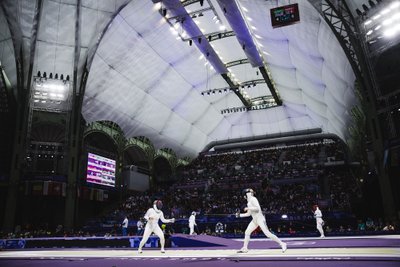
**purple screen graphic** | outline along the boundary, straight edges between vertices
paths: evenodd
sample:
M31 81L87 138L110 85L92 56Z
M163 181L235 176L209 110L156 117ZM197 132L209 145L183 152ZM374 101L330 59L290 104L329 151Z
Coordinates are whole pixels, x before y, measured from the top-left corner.
M115 160L100 156L92 153L88 153L87 176L87 182L97 184L114 187L115 185L115 176L116 162Z

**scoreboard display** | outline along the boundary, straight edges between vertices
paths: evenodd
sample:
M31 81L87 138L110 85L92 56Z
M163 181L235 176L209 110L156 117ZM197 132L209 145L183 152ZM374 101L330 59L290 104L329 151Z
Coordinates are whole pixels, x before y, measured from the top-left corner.
M87 175L86 179L88 183L92 183L106 186L115 187L115 180L116 162L114 159L110 159L93 153L88 153Z
M276 28L293 24L298 23L300 20L298 4L296 4L298 3L294 4L278 7L271 9L270 9L272 28Z

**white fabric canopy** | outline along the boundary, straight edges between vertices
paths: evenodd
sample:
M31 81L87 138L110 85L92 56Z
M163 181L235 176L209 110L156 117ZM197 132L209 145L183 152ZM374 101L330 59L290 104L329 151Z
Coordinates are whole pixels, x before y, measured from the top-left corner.
M272 29L269 9L288 4L294 1L236 0L237 5L254 42L284 104L273 108L223 114L221 110L243 106L241 100L231 91L206 95L200 93L211 89L227 88L228 84L194 44L190 46L182 25L173 19L168 22L159 11L161 5L150 0L130 1L106 0L96 1L82 0L82 20L78 74L92 51L95 55L89 71L82 112L87 122L109 120L119 124L127 137L147 136L157 148L170 147L180 156L194 156L212 141L233 139L319 128L328 133L334 133L343 139L347 139L347 125L351 122L350 111L355 104L354 87L355 76L342 48L327 24L312 5L306 0L297 1L300 9L300 22L294 25ZM44 1L34 59L33 73L43 71L73 75L74 65L76 0ZM201 8L199 2L186 6L186 12L191 12L206 9L201 17L194 18L200 30L205 34L232 30L219 0L206 0ZM9 9L16 12L24 42L25 58L29 58L29 53L35 4L27 0L10 1ZM236 36L213 40L211 44L223 64L247 58ZM12 83L16 85L15 64L11 56L14 50L9 29L5 26L6 20L0 8L1 31L3 35L0 45L0 58ZM229 67L231 79L238 83L254 80L263 79L257 68L248 63ZM266 83L242 89L250 98L263 97L272 95ZM351 6L358 9L358 2L352 1ZM214 18L217 13L220 23ZM96 44L100 39L100 43L96 51ZM104 37L99 39L104 30ZM167 10L167 18L171 16Z
M225 108L243 106L238 97L233 93L227 93L201 96L201 92L208 89L222 88L227 86L226 82L207 65L196 47L177 39L171 31L171 27L160 14L151 1L133 1L117 16L96 53L90 74L85 98L84 115L88 121L103 120L111 120L118 123L129 136L146 135L153 141L156 147L171 147L180 155L194 155L211 141L287 132L321 127L324 132L334 133L343 138L346 138L346 124L350 119L348 111L354 103L353 85L355 78L349 63L335 36L314 8L306 1L299 1L301 22L295 25L275 29L271 27L269 9L277 6L275 1L239 0L238 4L249 12L242 11L253 32L262 38L255 38L263 51L263 55L283 102L283 106L269 109L223 114L219 111ZM214 49L218 51L224 63L246 58L235 36L212 42ZM256 75L256 69L247 64L229 68L241 81L263 78ZM255 97L270 94L265 83L247 90L250 96ZM198 24L200 28L213 22L205 19ZM279 1L281 6L289 1ZM215 1L211 1L215 7L219 7ZM193 5L192 10L201 8ZM227 21L224 25L230 30Z

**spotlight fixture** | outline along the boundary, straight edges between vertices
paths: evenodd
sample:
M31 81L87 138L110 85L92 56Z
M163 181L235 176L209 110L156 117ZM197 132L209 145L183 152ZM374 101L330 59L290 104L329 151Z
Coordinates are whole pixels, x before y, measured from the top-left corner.
M190 38L189 43L189 45L192 46L192 42L193 42Z
M362 13L364 15L368 14L368 17L362 17L363 21L364 30L365 38L365 42L369 44L371 49L376 51L384 49L385 50L394 44L392 43L388 45L384 43L390 39L394 40L394 37L400 34L397 21L399 16L398 10L393 10L397 7L400 6L400 2L396 1L392 4L388 6L381 6L381 2L369 0L368 3L370 7L367 7L367 5L362 5L363 9L368 12ZM379 39L386 38L383 40Z
M33 82L33 89L32 108L39 110L44 109L48 111L55 112L60 112L68 110L71 108L67 101L69 93L70 86L69 82L64 81L58 79L58 74L49 73L48 78L47 77L47 73L43 71L43 77L34 77ZM37 73L40 75L40 72Z
M376 4L371 0L368 1L368 2L371 8L374 8Z
M199 37L198 40L199 45L201 43L201 39L203 38Z

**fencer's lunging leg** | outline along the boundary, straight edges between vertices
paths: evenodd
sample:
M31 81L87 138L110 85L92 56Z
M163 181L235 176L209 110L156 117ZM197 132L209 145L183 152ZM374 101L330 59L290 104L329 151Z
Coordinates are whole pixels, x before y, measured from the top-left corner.
M146 243L152 232L152 230L149 224L147 224L145 228L143 236L141 242L140 242L138 250L140 254L142 252L142 248Z
M283 242L275 235L270 232L267 226L265 221L264 221L259 224L261 225L259 225L264 234L269 238L276 242L280 245L282 245Z
M165 241L164 234L160 227L158 226L160 225L156 225L153 231L154 231L154 232L159 238L160 242L161 252L163 252L164 254L165 249L164 251Z
M251 221L248 226L245 232L245 234L244 243L242 249L239 251L243 252L247 252L248 250L248 242L249 244L251 234L258 226L255 222Z
M275 235L270 232L267 226L265 219L263 219L259 224L260 227L264 234L269 238L276 242L281 246L282 250L282 252L285 252L287 248L287 244L283 242Z

